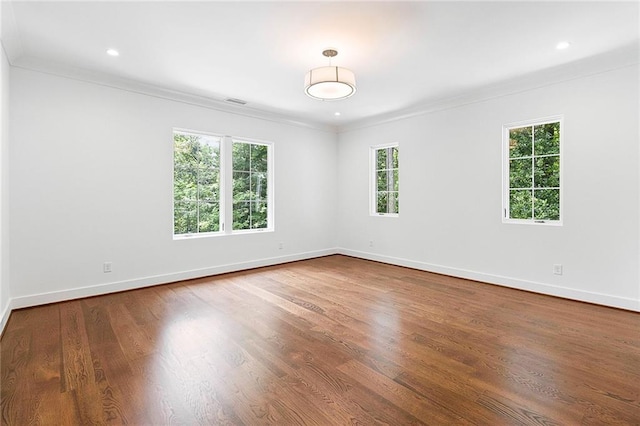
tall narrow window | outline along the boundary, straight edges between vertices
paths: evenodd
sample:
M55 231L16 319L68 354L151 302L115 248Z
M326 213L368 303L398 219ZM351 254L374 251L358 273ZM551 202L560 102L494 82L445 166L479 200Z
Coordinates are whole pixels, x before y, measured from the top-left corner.
M174 235L183 235L220 232L220 156L221 138L217 136L174 131Z
M379 146L371 148L372 165L371 188L372 186L371 201L371 214L380 215L397 216L399 213L399 151L398 144L388 144L390 145Z
M562 117L553 117L549 119L522 123L504 127L505 175L503 205L504 216L503 220L507 222L561 224L561 129Z
M234 140L232 149L233 157L233 230L266 229L270 228L270 200L269 159L270 145L266 144Z

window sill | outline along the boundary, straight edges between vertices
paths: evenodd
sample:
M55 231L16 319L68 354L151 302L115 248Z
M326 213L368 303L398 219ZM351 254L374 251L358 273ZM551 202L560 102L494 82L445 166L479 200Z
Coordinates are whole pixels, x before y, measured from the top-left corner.
M544 221L526 220L504 219L503 217L502 222L504 224L524 225L547 226L563 226L563 222L561 220L557 221Z
M235 230L228 233L224 232L211 232L207 233L185 234L173 235L173 241L183 240L202 239L202 238L219 237L237 235L255 234L275 232L273 228L263 228L261 229L239 230Z
M254 234L265 233L274 232L274 228L261 228L259 229L238 230L232 230L230 234L223 234L226 235L235 235Z
M185 234L173 235L173 240L187 240L198 239L223 236L227 234L221 232L208 232L210 233L205 233Z

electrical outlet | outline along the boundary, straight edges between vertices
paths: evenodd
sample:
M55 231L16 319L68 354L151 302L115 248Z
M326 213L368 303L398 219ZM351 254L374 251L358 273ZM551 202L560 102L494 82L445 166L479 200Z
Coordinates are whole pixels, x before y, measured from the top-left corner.
M373 247L374 245L374 244L373 240L370 240L369 243L369 247Z
M281 250L284 248L284 243L282 242L281 241L278 245L278 249Z
M103 265L103 271L104 273L108 273L112 272L112 262L104 262Z
M556 275L562 275L563 273L563 268L562 264L554 264L553 267L553 273Z

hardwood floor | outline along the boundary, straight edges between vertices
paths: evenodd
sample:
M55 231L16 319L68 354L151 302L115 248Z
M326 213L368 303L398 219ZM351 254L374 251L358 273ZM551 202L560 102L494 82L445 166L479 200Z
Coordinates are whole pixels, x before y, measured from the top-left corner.
M124 424L147 425L182 424L313 424L554 425L640 425L640 314L580 303L336 255L312 260L15 311L0 342L2 425Z

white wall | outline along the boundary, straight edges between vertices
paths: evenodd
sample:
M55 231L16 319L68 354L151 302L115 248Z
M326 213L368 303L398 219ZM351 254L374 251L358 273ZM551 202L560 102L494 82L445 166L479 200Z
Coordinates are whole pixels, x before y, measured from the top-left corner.
M334 135L326 132L242 116L13 67L8 88L8 65L2 57L2 225L0 308L25 306L333 253L336 246L344 253L469 278L640 311L639 242L640 190L638 134L638 66L628 67L533 90ZM172 131L175 127L275 141L276 232L172 241ZM512 225L501 224L501 130L504 123L564 113L564 227ZM401 143L401 216L396 219L368 216L368 146L388 142ZM7 93L10 88L11 126L7 135ZM552 275L553 263L564 264L563 276ZM113 261L113 273L102 273L103 261ZM9 214L11 218L9 254L7 234Z
M336 134L237 115L14 67L11 77L11 286L16 307L204 275L325 254L335 246L333 229L336 221ZM177 127L271 141L275 142L275 232L173 241L172 236L172 127ZM113 261L113 272L106 274L101 270L104 261ZM285 249L277 248L282 241Z
M512 95L346 132L339 135L339 224L338 243L345 253L433 271L640 311L639 264L639 209L638 66L632 66ZM563 190L564 227L501 224L501 132L503 124L548 116L564 114ZM400 142L400 218L371 217L368 213L369 145ZM563 276L553 275L552 264L564 264Z
M9 147L9 91L10 67L3 47L0 44L0 332L3 330L9 315L9 304L11 297L9 282L9 273L10 269L9 254Z

